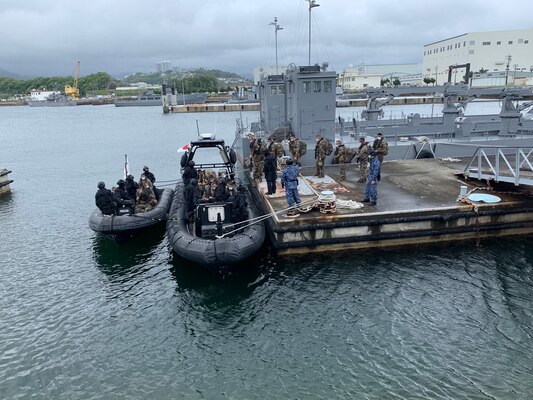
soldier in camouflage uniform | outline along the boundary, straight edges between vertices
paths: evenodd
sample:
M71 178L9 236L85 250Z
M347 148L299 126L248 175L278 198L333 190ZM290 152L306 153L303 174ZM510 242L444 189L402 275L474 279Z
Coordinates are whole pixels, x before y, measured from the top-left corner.
M372 147L376 152L377 153L377 157L380 163L380 166L383 162L383 158L388 154L388 144L386 140L383 136L381 132L377 133L377 134Z
M281 160L284 154L284 152L282 144L274 140L272 136L268 138L268 143L267 150L276 157L277 161L277 165L278 171L281 161Z
M257 184L262 181L262 177L265 157L264 154L265 150L265 146L260 138L254 140L253 144L251 147L251 153L253 165L253 177Z
M339 180L342 181L346 180L346 171L347 151L345 146L342 142L341 140L336 140L335 158L337 158L339 166L339 173L340 177Z
M368 160L369 145L367 141L366 143L364 136L359 139L360 145L358 149L357 158L358 163L359 161L360 177L359 182L366 182L369 167Z
M324 171L323 169L324 165L324 161L326 157L326 153L327 143L325 139L320 136L322 135L316 135L316 141L317 143L315 149L316 168L316 172L315 176L322 178L324 177Z
M300 162L301 156L300 152L301 148L299 139L297 138L293 135L291 135L289 139L289 149L291 153L291 157L295 165L301 166Z

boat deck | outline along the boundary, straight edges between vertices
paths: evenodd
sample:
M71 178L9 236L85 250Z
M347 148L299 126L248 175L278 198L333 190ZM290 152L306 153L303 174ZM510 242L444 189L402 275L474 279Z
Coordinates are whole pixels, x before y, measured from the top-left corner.
M378 199L376 207L361 202L358 208L337 208L335 213L324 214L317 210L301 214L295 218L286 216L287 204L284 191L279 185L275 196L266 196L266 184L264 180L258 185L256 194L265 211L275 215L266 223L271 241L280 253L297 253L313 251L326 251L353 248L381 247L428 242L457 240L474 237L533 233L533 208L530 195L525 190L517 191L515 185L498 185L500 190L485 191L486 182L461 179L465 162L448 162L436 159L384 162L378 189ZM326 166L324 178L314 177L315 167L304 167L300 169L299 188L302 204L310 204L317 200L321 191L333 191L338 200L350 200L360 202L364 197L364 183L358 182L359 176L358 165L350 164L347 168L347 180L339 182L338 166ZM501 198L500 203L490 204L481 203L471 204L458 201L461 186L466 186L468 193L476 188Z

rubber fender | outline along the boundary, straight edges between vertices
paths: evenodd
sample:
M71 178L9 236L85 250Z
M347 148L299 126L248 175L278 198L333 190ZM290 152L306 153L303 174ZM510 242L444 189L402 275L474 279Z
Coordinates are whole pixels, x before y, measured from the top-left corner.
M180 164L183 169L187 164L188 160L188 155L189 154L185 153L181 156Z
M434 158L434 154L431 151L427 150L423 150L417 155L416 159L425 159Z

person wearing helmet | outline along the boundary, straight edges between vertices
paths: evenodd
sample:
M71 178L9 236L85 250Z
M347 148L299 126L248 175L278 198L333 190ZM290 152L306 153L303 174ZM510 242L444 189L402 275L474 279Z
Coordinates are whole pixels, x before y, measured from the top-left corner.
M184 186L185 187L189 184L191 179L197 179L197 181L199 177L198 175L198 171L194 168L196 163L192 160L190 160L185 167L183 171L182 178Z
M195 210L202 196L200 189L198 186L198 182L196 178L191 178L189 184L184 188L183 193L185 204L185 208L184 217L189 220L192 221L194 217Z
M143 174L141 175L141 179L143 176L145 177L151 182L154 193L157 201L159 201L161 195L163 191L162 189L158 189L155 187L155 183L156 179L153 173L150 172L148 167L144 165L143 170Z
M289 207L292 208L287 212L287 216L292 217L296 217L300 215L294 207L300 205L301 202L298 191L298 179L299 169L298 165L294 164L293 160L290 157L286 162L286 166L282 172L281 178L281 182L282 188L285 188L287 202Z
M238 186L237 191L232 203L232 207L233 215L237 223L239 223L248 220L249 216L248 211L248 206L245 188L241 185Z
M114 199L111 190L105 188L105 183L101 181L97 184L98 190L95 195L95 203L96 205L104 215L115 215L116 207Z
M125 185L125 189L127 194L127 198L134 201L135 203L136 198L136 194L138 187L139 187L137 182L135 182L134 177L133 175L128 175L126 178Z
M125 186L126 182L122 179L121 179L117 181L117 183L118 187L115 190L115 197L121 200L121 202L128 199L128 195Z
M143 169L143 175L151 181L153 185L155 183L156 179L153 173L150 172L148 167L146 166L144 166Z

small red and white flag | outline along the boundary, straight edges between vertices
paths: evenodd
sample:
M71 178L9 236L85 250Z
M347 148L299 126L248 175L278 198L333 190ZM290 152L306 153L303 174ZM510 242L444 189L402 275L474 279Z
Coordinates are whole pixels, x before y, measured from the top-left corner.
M189 150L190 146L190 144L188 143L186 144L177 150L178 153L187 152Z

